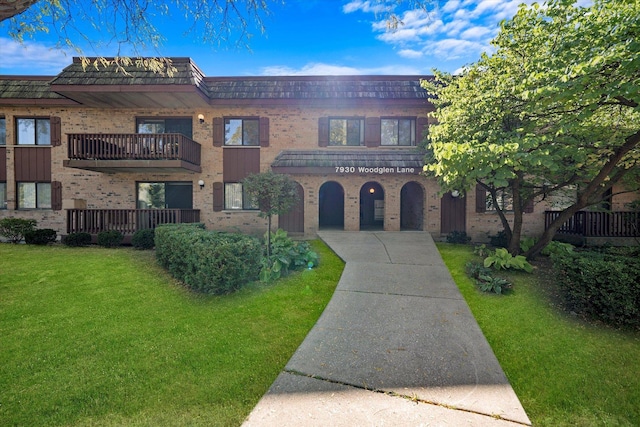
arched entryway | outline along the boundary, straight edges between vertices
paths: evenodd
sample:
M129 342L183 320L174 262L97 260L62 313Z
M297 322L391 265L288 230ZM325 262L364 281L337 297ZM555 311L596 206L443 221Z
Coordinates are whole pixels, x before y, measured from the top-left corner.
M423 230L424 216L424 191L422 186L418 182L412 181L407 183L402 187L400 195L400 201L401 209L400 216L401 230Z
M290 233L304 233L304 189L300 184L296 182L296 188L298 196L298 200L296 204L287 214L279 215L278 220L278 227Z
M320 188L319 193L319 228L335 228L344 229L344 189L340 184L334 181L325 182Z
M384 191L381 185L376 182L367 182L361 187L360 194L360 230L384 229Z

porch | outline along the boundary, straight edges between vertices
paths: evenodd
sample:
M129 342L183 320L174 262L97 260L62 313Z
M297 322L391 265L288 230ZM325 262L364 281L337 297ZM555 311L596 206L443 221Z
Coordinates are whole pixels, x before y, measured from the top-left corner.
M68 160L64 160L64 166L69 167L110 173L119 172L172 172L201 172L201 145L182 134L174 133L150 134L86 134L67 134Z
M161 224L196 223L200 221L200 210L188 209L67 209L67 234L81 232L89 233L95 238L97 234L103 231L115 230L121 232L125 237L124 243L130 243L131 236L139 229L152 229Z
M629 242L633 244L633 238L640 238L640 212L621 211L613 212L602 212L580 211L576 213L558 229L556 235L561 236L582 238L583 242L590 244L619 243ZM545 229L560 215L561 211L545 211Z

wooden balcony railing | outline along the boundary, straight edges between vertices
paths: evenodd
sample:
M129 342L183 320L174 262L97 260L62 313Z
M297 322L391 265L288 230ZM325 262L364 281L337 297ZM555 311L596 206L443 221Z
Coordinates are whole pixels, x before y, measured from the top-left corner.
M191 209L67 209L67 233L85 232L91 234L97 234L103 231L117 230L125 235L130 235L141 229L155 228L158 224L183 223L195 223L200 221L200 211Z
M558 229L557 234L568 234L577 235L585 237L640 237L640 212L597 212L581 211L576 213ZM545 229L548 228L549 224L559 216L560 212L556 211L545 211Z
M201 161L201 145L182 134L171 133L157 134L99 134L68 134L68 159L73 160L182 160L199 166Z

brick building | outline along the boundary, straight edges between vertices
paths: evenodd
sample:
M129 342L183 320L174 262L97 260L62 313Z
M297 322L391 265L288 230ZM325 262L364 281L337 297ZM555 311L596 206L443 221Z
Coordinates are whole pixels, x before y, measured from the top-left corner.
M170 77L130 68L127 74L110 69L83 68L77 58L56 77L0 76L0 218L12 216L37 219L39 228L52 228L62 235L76 231L96 232L115 228L130 236L135 230L166 222L203 222L208 229L264 232L266 223L243 194L241 181L246 175L269 170L290 175L298 184L301 203L289 214L278 218L277 225L293 234L311 237L322 227L349 230L426 230L438 238L454 230L465 231L479 241L501 229L500 221L480 192L439 196L436 182L421 175L424 156L419 147L433 107L420 84L420 76L206 77L189 58L172 58L177 72ZM537 235L543 230L545 205L539 204L525 216L524 235Z

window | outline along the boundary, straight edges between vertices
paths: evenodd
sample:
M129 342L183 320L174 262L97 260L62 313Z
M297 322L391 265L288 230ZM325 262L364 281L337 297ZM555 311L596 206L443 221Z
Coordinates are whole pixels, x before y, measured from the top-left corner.
M260 123L259 119L238 119L224 118L224 145L229 146L260 146Z
M381 145L386 146L415 146L415 119L381 119Z
M6 209L7 207L7 199L6 186L6 182L0 182L0 209Z
M254 210L258 209L258 205L243 192L242 183L224 183L224 210Z
M329 119L329 145L334 146L364 146L364 119Z
M137 118L137 132L143 134L151 134L174 133L185 135L189 138L192 138L192 118L189 117L185 118L159 118L156 117L152 118Z
M490 193L486 191L486 211L496 211L498 206L502 211L513 211L513 199L511 193L507 190L498 190L496 194L496 200L494 201Z
M0 117L0 145L6 145L6 120L4 117Z
M137 182L137 209L192 209L193 203L193 184L190 182Z
M51 145L51 133L50 118L19 118L17 121L17 142L21 145Z
M18 209L52 209L51 196L51 183L18 182L17 185L17 195Z

